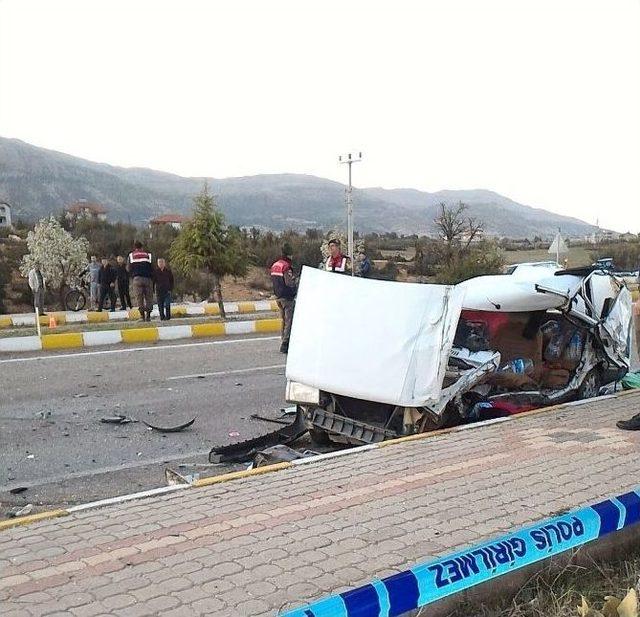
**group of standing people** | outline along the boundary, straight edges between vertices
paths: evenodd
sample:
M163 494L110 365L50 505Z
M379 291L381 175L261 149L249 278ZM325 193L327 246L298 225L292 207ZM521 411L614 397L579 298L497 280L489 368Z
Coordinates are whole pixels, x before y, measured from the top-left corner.
M119 297L121 310L126 310L133 307L130 290L131 287L140 312L140 320L150 322L154 301L154 290L156 296L160 318L163 321L171 319L172 292L174 287L174 276L164 258L158 258L154 268L151 253L145 250L141 242L137 242L125 261L123 256L117 256L115 265L106 256L99 261L96 256L91 256L89 264L80 276L89 276L90 309L100 312L104 310L108 298L110 311L116 311L116 290ZM46 282L42 272L41 264L35 263L28 273L28 284L33 293L34 305L40 315L44 315L44 301L46 290Z
M132 307L132 303L129 288L129 274L125 260L123 256L118 256L114 267L109 259L103 258L99 263L96 256L91 256L89 265L80 276L88 275L90 282L90 306L92 310L102 311L108 297L110 304L110 308L113 312L116 307L116 287L120 300L120 307L122 311Z
M133 308L130 292L130 285L137 303L142 321L150 321L153 307L153 296L155 291L161 321L171 319L171 293L174 287L174 277L164 258L158 258L154 268L151 253L145 250L141 242L136 242L126 261L123 256L117 256L115 268L108 258L103 258L100 266L96 267L97 259L93 255L87 271L90 277L91 307L96 307L99 312L105 308L105 300L109 298L111 311L116 311L116 284L120 300L121 309Z

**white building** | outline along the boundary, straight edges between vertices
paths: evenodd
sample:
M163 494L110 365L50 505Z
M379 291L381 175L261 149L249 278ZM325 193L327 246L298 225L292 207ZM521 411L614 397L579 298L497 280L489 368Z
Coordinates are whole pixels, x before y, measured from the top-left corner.
M12 226L11 215L11 208L9 204L5 202L0 202L0 228L9 228Z

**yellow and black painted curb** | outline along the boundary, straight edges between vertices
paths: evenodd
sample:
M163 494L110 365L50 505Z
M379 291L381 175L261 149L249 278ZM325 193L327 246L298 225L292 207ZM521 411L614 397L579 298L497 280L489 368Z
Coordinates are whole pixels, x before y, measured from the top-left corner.
M0 352L18 352L69 349L107 345L148 343L181 339L230 336L235 335L277 333L281 331L282 321L278 318L205 323L190 325L182 325L79 332L72 332L56 334L45 334L41 336L24 336L0 338Z
M141 318L138 308L129 310L107 311L52 311L39 318L40 325L47 326L51 317L54 317L57 325L89 323L101 323L113 321L134 321ZM278 311L278 307L275 300L224 302L225 313L229 315L247 314ZM171 308L173 317L220 316L221 312L217 303L201 303L199 304L173 304ZM35 313L17 314L0 315L0 328L17 327L35 327ZM155 306L151 317L158 317L158 311Z

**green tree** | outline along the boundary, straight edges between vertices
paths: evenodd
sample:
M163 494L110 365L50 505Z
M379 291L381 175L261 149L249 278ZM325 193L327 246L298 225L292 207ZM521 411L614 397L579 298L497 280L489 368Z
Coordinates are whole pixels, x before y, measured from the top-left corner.
M247 273L248 257L238 230L227 226L223 215L217 209L213 196L209 192L206 182L202 190L194 199L194 216L184 227L171 246L170 253L172 263L177 270L188 277L198 271L204 271L213 277L213 287L221 315L225 318L222 290L222 278L227 275L243 276Z

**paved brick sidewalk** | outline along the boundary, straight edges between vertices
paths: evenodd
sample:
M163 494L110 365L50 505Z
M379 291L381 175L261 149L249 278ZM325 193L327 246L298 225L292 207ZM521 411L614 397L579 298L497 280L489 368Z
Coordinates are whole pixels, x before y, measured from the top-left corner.
M616 430L615 421L638 411L640 392L478 428L405 443L201 489L189 489L161 497L86 512L0 533L0 616L54 615L58 616L153 615L228 617L277 614L280 610L407 568L416 562L456 550L571 507L577 507L630 489L638 484L640 434Z

